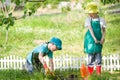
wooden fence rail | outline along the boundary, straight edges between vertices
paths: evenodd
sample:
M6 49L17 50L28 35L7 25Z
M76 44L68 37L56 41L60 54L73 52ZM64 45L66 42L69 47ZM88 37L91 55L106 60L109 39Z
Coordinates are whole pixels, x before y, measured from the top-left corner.
M68 55L64 55L64 56L55 57L54 60L55 66L54 64L55 69L65 70L66 69L79 69L81 66L83 62L87 62L87 57L72 57ZM0 69L20 69L21 71L23 64L25 64L25 60L26 62L25 58L20 57L13 55L9 55L11 56L3 56L5 57L1 56L3 57L0 56ZM111 72L115 70L120 70L120 54L112 54L114 55L104 56L103 55L102 62L103 62L102 66L102 70L105 71L111 71ZM48 65L49 65L49 59L46 57L45 59Z

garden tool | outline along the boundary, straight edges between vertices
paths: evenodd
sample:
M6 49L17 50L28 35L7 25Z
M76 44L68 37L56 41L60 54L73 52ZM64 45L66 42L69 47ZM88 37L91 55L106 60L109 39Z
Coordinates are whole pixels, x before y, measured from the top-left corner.
M45 69L45 74L50 74L50 69L48 68Z
M48 75L55 76L54 72L53 71L51 72L49 68L46 68L45 70L45 74Z
M83 63L80 69L81 76L84 78L88 76L88 74L87 69L84 63Z
M88 66L88 71L91 76L93 72L94 71L94 67L92 67Z
M100 75L101 73L101 66L96 66L96 71L97 75Z
M55 76L54 72L51 72L49 73L53 76Z
M43 66L45 70L45 74L52 75L50 76L55 76L54 72L51 72L46 63L43 65Z

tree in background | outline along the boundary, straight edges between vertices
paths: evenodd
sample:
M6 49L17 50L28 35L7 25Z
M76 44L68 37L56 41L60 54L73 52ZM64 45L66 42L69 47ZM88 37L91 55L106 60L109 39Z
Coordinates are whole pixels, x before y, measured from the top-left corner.
M0 7L1 5L0 10L0 26L6 29L6 35L5 44L7 44L8 40L8 33L10 26L13 26L15 22L15 20L20 19L20 18L18 18L14 16L13 17L13 12L14 12L16 7L22 5L20 4L25 4L24 14L21 18L25 18L28 14L30 16L31 15L36 12L34 11L39 7L41 3L38 3L41 2L41 0L39 0L39 2L38 1L34 1L29 4L28 5L29 1L27 0L11 0L11 3L7 4L9 3L5 0L1 0L0 3ZM37 5L34 7L32 6Z
M6 29L6 33L5 44L9 43L8 42L8 32L10 27L14 25L16 19L17 20L23 18L27 17L25 16L30 16L35 13L35 12L40 6L44 6L43 7L49 3L53 5L56 4L57 4L61 1L67 1L65 0L0 0L0 27L1 27ZM15 12L16 7L21 7L19 6L23 5L24 15L20 16L22 17L17 18L17 17L13 15L14 10ZM68 1L70 0L66 0Z
M101 0L101 1L104 5L107 4L119 3L120 1L120 0Z

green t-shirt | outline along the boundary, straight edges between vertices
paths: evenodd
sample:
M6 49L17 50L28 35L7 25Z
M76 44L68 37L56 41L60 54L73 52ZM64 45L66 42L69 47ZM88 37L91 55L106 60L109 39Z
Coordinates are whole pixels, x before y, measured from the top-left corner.
M53 58L53 52L52 51L48 49L48 43L43 43L45 44L40 45L35 48L28 54L27 59L29 63L32 63L32 56L33 54L37 54L42 53L44 57L45 56L47 55L49 58Z

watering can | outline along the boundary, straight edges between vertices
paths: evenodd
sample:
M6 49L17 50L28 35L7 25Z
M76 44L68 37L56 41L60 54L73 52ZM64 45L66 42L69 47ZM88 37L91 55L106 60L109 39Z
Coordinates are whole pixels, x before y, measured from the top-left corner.
M86 78L88 75L87 67L86 67L84 63L82 63L82 67L81 65L80 71L82 78Z

